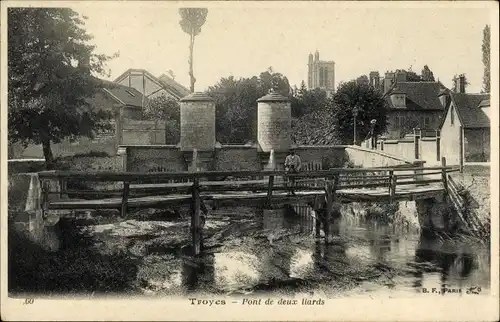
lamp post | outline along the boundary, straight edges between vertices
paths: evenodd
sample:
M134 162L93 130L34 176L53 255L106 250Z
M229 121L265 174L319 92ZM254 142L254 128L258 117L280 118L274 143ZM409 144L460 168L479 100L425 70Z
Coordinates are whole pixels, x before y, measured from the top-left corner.
M353 145L356 145L356 126L357 120L356 120L358 113L358 108L355 106L353 109L352 114L353 112L353 122L354 120L353 129Z
M371 127L370 131L371 133L372 149L376 149L377 145L376 138L374 134L374 129L376 125L377 121L376 119L373 119L370 121Z

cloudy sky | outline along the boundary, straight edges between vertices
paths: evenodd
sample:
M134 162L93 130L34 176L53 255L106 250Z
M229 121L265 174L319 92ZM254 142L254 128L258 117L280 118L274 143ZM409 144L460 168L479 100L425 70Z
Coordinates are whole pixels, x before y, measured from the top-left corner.
M482 30L492 17L484 3L469 3L467 8L453 7L449 1L444 6L434 2L426 5L409 4L415 7L403 7L403 3L389 4L366 3L362 4L278 2L266 3L207 3L202 5L209 8L207 20L195 42L195 62L196 90L202 90L226 76L247 77L257 75L271 66L288 77L292 85L307 79L307 64L308 54L316 50L320 51L320 59L336 61L336 83L349 80L376 69L382 74L388 70L410 67L419 74L426 63L445 85L450 86L453 75L465 72L470 83L469 92L477 92L481 90L483 68L481 57ZM175 73L177 81L189 88L188 63L188 35L182 32L179 23L178 3L166 2L103 2L72 5L75 10L88 17L86 24L88 32L94 36L97 52L109 54L119 52L120 56L108 64L112 80L129 68L143 68L157 76L169 70Z

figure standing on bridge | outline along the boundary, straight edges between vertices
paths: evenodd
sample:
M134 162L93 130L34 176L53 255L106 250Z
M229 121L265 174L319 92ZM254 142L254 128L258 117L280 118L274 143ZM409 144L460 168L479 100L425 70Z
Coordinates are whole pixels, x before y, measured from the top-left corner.
M287 157L286 156L284 167L285 165L285 171L292 174L296 173L300 170L301 166L301 160L299 156L295 154L295 150L291 148L290 153ZM287 184L289 189L289 194L295 195L295 193L293 189L295 182L295 178L291 176L288 180Z

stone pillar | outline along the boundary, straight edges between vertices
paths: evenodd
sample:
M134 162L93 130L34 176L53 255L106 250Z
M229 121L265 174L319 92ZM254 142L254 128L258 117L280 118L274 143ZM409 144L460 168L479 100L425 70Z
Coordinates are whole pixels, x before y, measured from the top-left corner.
M180 115L181 125L180 146L182 150L191 150L196 149L199 151L212 151L215 147L215 104L212 98L202 93L194 93L185 97L180 100Z
M452 227L451 212L450 207L446 201L446 198L431 198L429 199L421 199L416 201L416 205L420 227L423 232L430 232L434 233L445 232L450 232Z
M440 145L441 141L440 134L440 130L436 130L436 149L437 161L440 161L441 159L440 151L441 151Z
M213 99L205 94L197 92L189 95L180 100L180 118L181 122L180 145L181 151L184 151L186 162L190 164L196 163L196 169L203 171L210 170L216 143L215 134L215 103Z
M271 150L278 152L286 151L290 149L292 141L291 138L291 105L288 99L278 93L273 92L257 100L258 104L258 118L257 129L258 135L257 139L261 147L263 152L271 152Z

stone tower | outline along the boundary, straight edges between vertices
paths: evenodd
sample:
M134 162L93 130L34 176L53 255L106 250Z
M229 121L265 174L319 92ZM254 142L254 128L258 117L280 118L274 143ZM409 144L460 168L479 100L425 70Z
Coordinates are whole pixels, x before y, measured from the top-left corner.
M319 57L319 53L317 50L314 55L314 61L312 54L309 54L308 65L308 89L312 89L319 88L325 90L329 94L335 91L335 61L320 61Z
M215 136L215 104L212 98L202 93L194 93L185 97L180 100L180 121L181 125L180 142L180 148L184 151L191 151L195 149L199 151L214 151L216 141Z
M263 152L271 152L272 149L276 152L281 152L289 150L291 146L291 104L287 98L275 92L273 92L257 100L258 104L258 108L257 139L261 147Z

